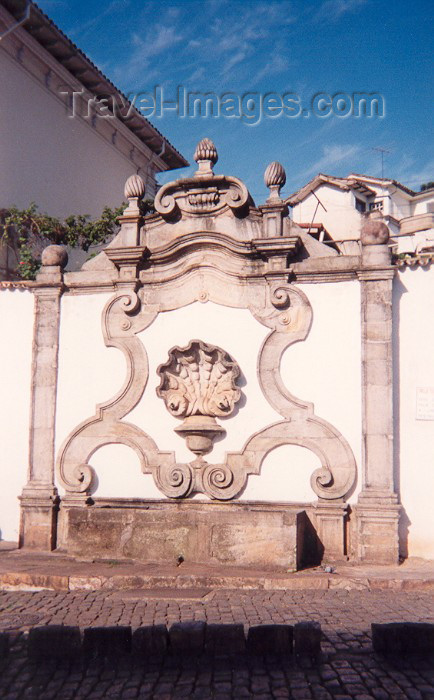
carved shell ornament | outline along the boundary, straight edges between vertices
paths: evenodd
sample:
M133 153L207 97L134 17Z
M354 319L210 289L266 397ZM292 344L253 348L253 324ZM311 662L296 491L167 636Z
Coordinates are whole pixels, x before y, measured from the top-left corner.
M160 384L156 391L158 396L163 399L168 410L175 417L185 419L183 424L174 430L187 439L187 446L197 455L201 456L212 450L213 439L226 431L216 422L215 417L225 417L231 414L240 398L241 392L236 383L240 373L240 367L227 352L219 347L207 344L200 340L192 340L186 348L175 347L170 350L168 361L158 367L157 373L160 377Z

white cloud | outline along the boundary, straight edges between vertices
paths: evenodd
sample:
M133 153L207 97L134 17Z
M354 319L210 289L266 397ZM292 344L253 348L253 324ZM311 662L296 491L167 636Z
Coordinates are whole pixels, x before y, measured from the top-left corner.
M289 68L290 63L288 58L276 52L270 59L258 72L251 83L255 84L266 78L270 77L269 76L281 73L285 71Z
M84 23L70 29L67 33L72 38L79 35L81 38L87 34L94 31L97 27L101 25L104 18L110 15L121 11L125 11L130 4L129 0L113 0L103 10Z
M280 2L256 2L252 5L228 2L218 3L212 0L201 3L185 3L176 8L166 7L162 10L156 3L150 2L136 20L133 33L127 34L123 52L127 56L122 59L118 56L113 66L113 74L116 81L132 84L145 81L149 87L150 80L149 70L154 75L159 72L158 82L162 82L169 73L180 85L192 79L198 80L204 74L209 76L210 88L216 90L226 88L228 77L234 83L252 83L252 79L259 80L284 71L290 63L288 57L290 42L286 40L288 31L295 20L291 2L284 0ZM264 66L258 66L258 57L265 52L267 58Z
M150 28L144 37L137 32L132 35L131 41L133 48L132 52L127 60L121 65L117 64L114 72L116 80L133 81L145 77L148 84L151 76L156 78L161 74L159 69L148 70L150 65L150 59L169 52L175 45L183 41L183 37L174 27L161 25Z
M398 169L396 176L394 178L416 191L419 191L421 185L429 181L434 181L434 159L430 159L422 166L418 168L403 167Z
M302 181L315 175L321 172L328 174L332 174L333 167L341 163L349 162L352 170L355 170L354 163L354 159L360 154L361 148L359 145L351 144L341 145L343 144L336 144L332 145L327 145L323 146L323 152L321 157L308 168L297 174L298 181Z
M345 15L354 13L367 4L369 0L325 0L320 7L314 17L315 21L328 22L335 22Z

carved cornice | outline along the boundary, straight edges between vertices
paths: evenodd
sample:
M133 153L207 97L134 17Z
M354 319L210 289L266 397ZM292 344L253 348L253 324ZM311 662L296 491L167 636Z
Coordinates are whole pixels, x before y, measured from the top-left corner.
M145 246L130 246L132 247L110 248L105 249L105 253L110 260L115 264L118 269L123 265L132 264L138 265L143 259L148 251Z
M357 276L360 281L371 281L392 280L396 273L396 269L392 267L382 267L380 268L374 268L361 270L357 272Z
M149 256L149 262L152 266L163 265L178 259L200 248L219 251L227 255L267 261L271 258L291 255L295 253L301 244L298 236L263 239L255 239L251 241L243 241L219 232L204 232L202 233L190 233L181 235L164 246L150 251Z

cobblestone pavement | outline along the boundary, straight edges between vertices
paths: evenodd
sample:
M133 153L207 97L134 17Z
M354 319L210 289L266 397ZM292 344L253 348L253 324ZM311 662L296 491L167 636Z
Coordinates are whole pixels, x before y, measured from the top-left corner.
M371 651L370 622L419 621L434 622L433 596L429 593L415 592L401 593L382 591L218 591L211 592L174 591L170 592L130 591L60 593L51 591L27 592L0 592L0 630L9 630L12 642L10 656L0 662L0 698L7 700L26 698L56 699L139 698L162 699L179 698L300 698L354 700L398 698L434 699L434 658L385 659ZM42 664L29 661L26 655L26 630L37 624L69 624L83 627L119 624L137 626L203 619L210 623L243 623L246 627L263 623L293 623L305 620L321 622L323 634L321 658L317 661L287 658L234 656L230 658L187 657L175 659L169 655L160 660L139 661L129 658L106 661L47 662Z

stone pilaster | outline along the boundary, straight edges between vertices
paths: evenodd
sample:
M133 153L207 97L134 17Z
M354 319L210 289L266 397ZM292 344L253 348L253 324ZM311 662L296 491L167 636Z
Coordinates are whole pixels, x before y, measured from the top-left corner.
M323 556L323 560L328 563L342 561L346 559L345 524L345 520L348 508L348 505L342 501L318 501L314 507L317 535L324 549Z
M369 221L362 233L362 269L358 276L361 282L362 347L362 403L363 409L362 490L354 510L357 522L356 555L361 561L384 563L397 563L399 554L398 539L398 524L400 508L394 482L393 437L393 383L392 350L392 287L394 271L390 263L390 252L388 246L388 229L382 222Z
M38 276L34 290L35 306L32 369L29 459L28 480L20 496L21 506L20 547L32 548L42 551L51 551L56 545L56 524L59 498L54 482L54 445L60 311L60 302L63 286L62 268L67 262L66 252L59 246L50 246L43 251L41 272Z

